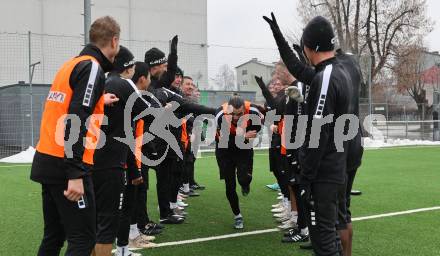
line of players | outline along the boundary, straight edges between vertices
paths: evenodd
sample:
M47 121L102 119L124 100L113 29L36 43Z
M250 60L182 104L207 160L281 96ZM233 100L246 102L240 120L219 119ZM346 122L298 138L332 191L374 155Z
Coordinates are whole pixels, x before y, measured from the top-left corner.
M351 255L353 230L351 222L350 201L350 193L356 172L361 163L363 152L361 144L362 131L359 124L355 137L344 144L344 152L338 152L335 145L335 123L337 118L346 114L351 114L359 117L359 91L362 78L360 67L355 57L340 50L335 51L335 37L332 26L328 20L318 16L311 20L304 29L300 45L293 44L294 53L282 35L274 15L270 18L263 17L270 25L282 59L277 65L276 74L272 82L272 94L260 77L255 77L266 99L267 109L275 109L277 114L284 116L290 115L295 117L292 129L286 129L284 119L271 127L273 133L269 159L271 170L276 178L282 192L282 197L279 203L274 205L272 211L277 220L282 223L279 228L287 231L283 237L282 242L305 242L311 240L311 244L301 244L302 249L313 249L316 255ZM298 133L301 128L298 119L299 115L308 115L308 120L304 144L298 149L286 149L286 132L291 131L290 138L295 141L302 136ZM311 145L313 138L312 123L325 119L333 114L333 119L324 122L319 134L319 145L315 149ZM279 84L284 84L285 91ZM345 131L347 132L348 126L346 122Z
M177 35L172 40L168 58L157 47L146 51L144 61L135 63L133 54L125 46L119 46L120 26L112 17L106 16L94 21L90 29L90 42L78 56L66 62L57 73L46 101L41 124L41 134L31 170L31 179L42 184L42 196L44 223L44 235L37 255L59 255L63 244L67 240L66 255L82 255L111 256L113 244L117 239L117 256L141 255L129 251L127 247L148 248L153 247L154 235L159 234L163 228L163 224L182 224L186 217L184 198L199 195L192 190L204 188L194 181L194 155L190 150L192 117L184 118L189 114L215 114L216 110L196 103L197 93L191 77L184 77L182 71L177 68ZM150 167L155 170L161 223L150 222L146 209L148 171ZM154 163L149 166L142 165L140 152L149 157ZM126 131L133 134L134 141L127 141ZM171 145L167 138L172 137L177 144ZM149 137L150 133L166 135ZM183 159L177 154L180 150L184 155ZM138 118L146 110L149 114ZM159 122L167 119L169 123Z
M268 101L267 108L263 109L236 96L216 110L195 103L188 91L184 97L177 87L177 36L172 39L169 57L155 47L146 52L144 62L134 62L133 54L125 47L119 47L120 27L114 19L107 16L94 21L90 30L91 44L86 46L79 56L64 64L55 79L48 97L42 119L41 135L32 167L31 178L42 184L43 209L45 225L44 234L38 255L58 255L65 239L68 243L66 255L111 255L112 245L117 237L117 255L136 255L128 250L129 243L146 248L153 246L150 235L159 233L162 225L149 222L146 212L146 188L139 184L146 184L148 166L142 166L136 154L132 155L129 146L120 141L125 137L124 112L128 103L133 103L129 130L138 135L163 129L176 139L178 148L188 154L188 121L182 125L181 118L189 114L215 114L217 124L216 155L221 177L226 183L226 194L234 214L235 228L244 228L236 191L236 174L244 195L249 194L252 177L253 147L246 147L261 128L253 119L238 124L239 118L246 114L252 114L261 120L268 109L274 109L281 115L296 115L304 113L309 116L305 146L310 140L311 120L332 114L336 117L356 112L353 90L357 82L352 58L342 53L334 56L334 36L330 22L320 17L313 19L305 28L299 57L305 55L314 69L297 58L283 37L274 17L265 19L269 22L287 70L301 82L307 86L302 86L305 102L289 100L293 87L289 91L289 98L283 97L278 101L265 94ZM347 153L337 151L333 141L334 121L322 125L319 148L302 147L298 152L285 149L283 120L275 125L273 131L280 134L280 156L271 150L271 159L285 164L273 168L286 198L281 206L285 209L280 219L288 220L283 227L296 224L299 228L290 230L286 236L292 241L304 241L309 232L316 255L341 255L342 251L339 239L344 243L344 255L348 255L350 229L343 225L349 223L345 210L345 189L350 183L346 177L346 170L356 170L360 163L360 149L344 145ZM164 158L155 168L161 224L178 224L184 221L183 201L179 201L179 190L182 185L182 174L187 173L181 196L190 193L188 182L193 173L194 156L188 155L182 160L166 139L156 136L148 143L138 149L152 158ZM159 107L172 110L173 123L157 128L153 123L168 113ZM70 113L77 117L67 116L63 134L65 146L60 146L59 119ZM152 110L152 114L135 120L144 110ZM96 131L100 127L105 134L105 143ZM340 238L336 230L337 224L343 226ZM237 147L236 141L242 141L245 149ZM192 83L191 78L185 78L182 84ZM177 108L172 106L172 101L180 104ZM149 95L142 95L141 91L149 91ZM227 135L221 128L226 125ZM266 86L258 79L262 89ZM72 136L79 132L79 139ZM342 218L338 221L338 209ZM291 213L296 208L297 215ZM354 160L350 164L350 155Z
M325 18L318 16L311 20L305 28L301 40L301 46L294 44L295 55L282 34L273 13L271 18L263 17L269 24L272 31L282 59L276 66L275 76L268 88L260 76L255 78L266 100L265 106L261 107L242 100L240 97L232 97L216 115L217 130L216 145L216 155L221 177L225 180L226 192L235 220L234 228L241 229L245 226L240 210L236 190L236 177L241 187L243 195L249 194L252 179L253 159L253 148L244 146L261 130L261 122L268 111L274 110L282 118L269 127L272 137L269 153L270 170L274 173L282 192L281 202L273 206L272 212L281 224L279 228L287 231L283 236L282 242L305 242L310 240L311 244L301 244L301 248L314 250L315 255L351 255L353 230L351 222L350 203L350 194L356 172L361 163L363 152L361 144L362 131L360 124L354 132L354 138L343 143L343 152L337 150L336 141L335 130L336 120L348 114L357 117L355 128L359 121L359 91L362 78L360 67L355 57L340 50L335 51L335 35L331 24ZM239 119L247 114L252 114L260 120L243 120L240 125ZM347 135L352 124L347 121L343 133ZM230 131L225 136L222 127L227 122ZM229 144L220 146L223 138L229 136ZM305 133L303 125L299 120L301 116L306 116ZM300 140L301 146L293 147ZM301 143L302 135L306 139ZM240 141L244 143L239 148Z

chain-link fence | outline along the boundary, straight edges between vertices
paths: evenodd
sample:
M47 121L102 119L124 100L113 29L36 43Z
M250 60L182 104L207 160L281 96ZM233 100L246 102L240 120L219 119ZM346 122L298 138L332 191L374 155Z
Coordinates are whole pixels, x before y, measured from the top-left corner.
M381 117L370 119L363 123L366 133L374 137L379 136L371 129L377 128L376 132L380 132L380 134L385 140L390 139L430 140L440 140L438 133L439 129L438 112L440 109L440 104L426 105L428 104L405 104L375 103L371 105L372 115L381 115ZM370 106L366 104L361 104L361 111L366 112ZM369 124L366 122L371 121Z
M41 114L45 98L55 74L59 68L65 61L79 53L83 47L83 37L79 36L53 35L30 33L26 34L8 33L0 33L0 102L0 158L16 153L38 142ZM254 79L254 75L261 76L268 82L274 69L274 62L279 60L278 50L274 48L266 48L189 43L180 41L178 46L179 66L185 71L185 75L190 75L201 90L201 103L206 105L219 106L232 92L220 92L216 90L234 90L241 89L243 95L250 100L262 101L261 93ZM435 134L436 122L433 122L435 110L440 108L425 105L418 108L416 104L393 104L389 102L382 104L373 99L374 95L371 90L370 74L371 60L368 56L362 56L358 58L363 72L363 83L359 92L361 104L360 108L361 122L370 114L380 114L386 117L387 122L374 123L386 138L400 138L432 140ZM153 47L161 49L167 54L169 47L169 41L149 41L127 40L121 39L121 44L127 46L135 56L136 60L143 60L145 51ZM36 66L32 81L32 92L29 85L30 75L30 65L39 62ZM268 137L265 132L260 145L268 145Z

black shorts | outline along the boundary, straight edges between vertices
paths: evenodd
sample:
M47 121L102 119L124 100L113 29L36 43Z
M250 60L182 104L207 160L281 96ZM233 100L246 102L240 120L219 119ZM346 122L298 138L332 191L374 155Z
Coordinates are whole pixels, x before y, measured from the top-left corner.
M225 177L237 174L237 177L247 179L247 177L252 177L253 167L253 157L254 155L253 150L239 150L221 149L216 151L216 157L220 172L220 178L222 181Z
M113 244L118 233L119 225L119 220L122 210L124 194L124 189L126 181L124 168L113 168L112 169L98 170L93 172L93 178L96 202L97 220L97 243L102 244Z

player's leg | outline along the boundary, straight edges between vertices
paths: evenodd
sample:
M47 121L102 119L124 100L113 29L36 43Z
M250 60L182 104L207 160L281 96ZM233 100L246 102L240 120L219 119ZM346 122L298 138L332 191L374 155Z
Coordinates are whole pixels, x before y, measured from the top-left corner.
M292 186L290 181L293 171L291 166L291 162L292 158L288 155L281 155L280 161L280 165L282 169L283 177L282 175L283 182L288 189L290 195L284 200L288 200L285 204L285 208L284 212L283 212L278 215L273 215L280 218L278 220L282 223L277 227L283 230L287 230L297 227L297 222L298 214L297 203L295 199L295 194Z
M240 150L239 153L238 153L233 156L233 160L237 169L237 178L240 185L242 189L242 192L243 196L247 196L250 192L250 185L252 181L253 167L253 160L254 154L253 150Z
M171 168L170 167L171 173L171 183L170 204L170 208L173 214L182 217L184 219L187 214L184 210L184 209L178 206L177 201L179 190L181 186L182 182L182 177L184 174L184 168L183 161L180 159L171 159L173 160Z
M282 200L280 200L280 206L282 207L277 207L273 209L274 217L278 218L282 221L288 220L291 209L291 203L290 192L288 186L288 177L286 174L286 164L282 155L279 148L275 148L277 149L273 153L273 160L275 163L273 167L274 169L274 174L277 178L278 183L282 194Z
M351 213L350 209L351 201L351 192L357 170L357 168L352 169L354 170L348 170L347 175L347 183L345 191L345 198L346 228L342 230L340 230L341 241L343 246L345 256L351 256L352 254L352 246L353 232L353 228L351 218Z
M43 207L44 229L44 233L38 253L38 256L58 256L65 240L65 234L63 225L62 225L60 216L58 211L56 202L52 195L53 191L57 191L54 193L62 193L64 189L64 185L46 185L42 184L42 201Z
M182 185L181 189L183 193L189 194L190 190L190 176L192 175L191 173L190 166L191 164L189 160L188 159L188 153L185 153L184 158L183 165L183 169L184 171L182 177Z
M128 247L133 248L151 248L155 246L155 244L149 242L155 239L151 236L145 236L138 232L136 233L132 233L130 238L130 223L131 217L130 217L135 209L135 195L137 187L131 184L131 180L128 180L124 193L124 200L122 208L122 213L120 217L119 226L119 230L117 236L117 256L122 256L129 255L130 251L129 252Z
M183 223L184 219L174 216L170 208L170 195L171 191L170 180L171 164L170 160L172 161L175 159L166 159L156 167L156 171L157 183L156 185L157 189L157 195L159 204L160 214L160 223L165 224L179 224Z
M233 162L231 159L223 158L225 159L218 160L219 164L220 172L220 178L224 180L225 184L225 188L226 196L229 202L232 211L235 217L239 214L240 214L239 201L238 196L236 192L236 170L235 166Z
M286 232L283 239L283 242L307 242L309 239L309 231L307 226L306 211L303 200L300 196L300 191L298 185L292 183L292 187L295 193L294 194L296 199L297 211L298 215L297 216L297 227Z
M132 219L131 224L132 222L130 234L131 233L135 234L137 230L138 231L145 235L156 235L162 232L160 226L155 223L151 223L148 213L147 204L147 198L149 186L149 173L148 175L149 167L142 164L141 173L144 182L137 186L135 197L135 207L137 209L133 212Z
M115 169L110 169L95 171L93 173L93 179L95 187L95 191L97 212L97 228L96 239L97 243L95 249L96 256L111 256L112 245L115 241L119 228L119 218L121 213L124 196L125 177L123 168L117 168Z
M63 223L66 236L67 244L66 255L90 255L95 245L96 233L96 214L94 190L92 179L89 175L83 178L84 194L82 198L77 202L72 202L66 199L62 192L54 190L52 196L57 203L57 207L60 214L61 222Z
M347 216L346 199L346 189L347 185L345 183L344 186L341 186L338 192L338 222L336 226L336 228L338 231L341 242L343 252L344 256L348 255L347 254L347 250L349 246L349 236L348 225L347 220L348 220Z
M270 147L268 151L269 151L269 155L268 153L269 159L269 169L272 173L274 176L277 182L276 184L267 185L268 188L275 190L277 184L279 189L281 189L281 187L279 185L279 177L276 166L277 166L277 162L275 158L275 153L276 148Z
M339 236L336 230L336 226L338 215L338 191L342 185L327 183L313 183L311 188L312 198L312 202L305 202L307 210L307 218L310 234L310 236L314 251L316 255L340 256L342 254Z
M189 179L190 187L190 188L194 190L204 190L206 187L203 185L199 183L195 180L195 164L196 158L193 154L192 158L191 165L190 180Z
M216 158L220 173L220 179L225 181L225 190L227 199L230 205L232 211L234 215L234 227L238 229L243 228L243 220L240 209L239 204L239 200L238 196L236 192L236 168L235 163L232 158L231 154L225 150L216 150Z

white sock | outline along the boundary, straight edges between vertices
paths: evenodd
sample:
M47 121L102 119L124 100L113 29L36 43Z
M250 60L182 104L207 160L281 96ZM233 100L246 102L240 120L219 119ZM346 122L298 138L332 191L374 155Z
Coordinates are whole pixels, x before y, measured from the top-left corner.
M291 220L295 222L297 222L298 216L295 211L293 211L289 214L291 214Z
M234 219L242 218L241 212L240 214L236 215L235 215Z
M289 201L287 197L285 197L284 196L283 201L284 206L286 206L287 202Z
M173 209L177 208L177 203L171 203L170 201L170 208Z
M288 212L291 212L291 201L287 201L286 208Z
M140 235L137 225L138 224L133 224L129 226L131 227L130 228L129 239L133 240L134 239Z
M121 246L123 247L117 246L117 256L124 256L129 255L129 253L128 246Z
M301 229L301 234L304 235L308 235L309 234L308 227Z
M188 191L189 193L190 189L189 183L185 183L184 185L183 183L183 191L187 193Z

